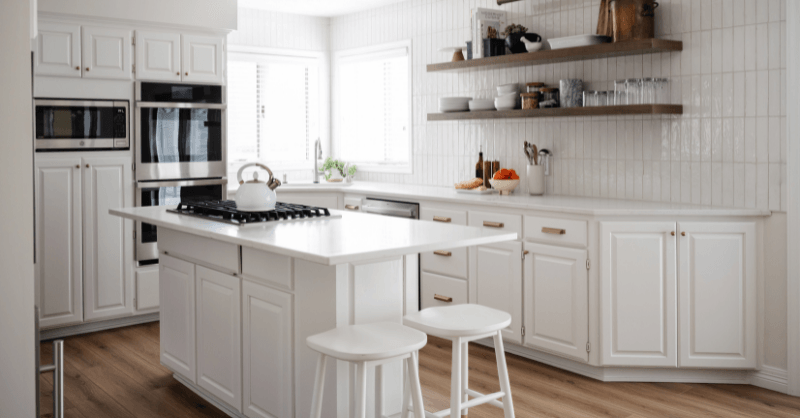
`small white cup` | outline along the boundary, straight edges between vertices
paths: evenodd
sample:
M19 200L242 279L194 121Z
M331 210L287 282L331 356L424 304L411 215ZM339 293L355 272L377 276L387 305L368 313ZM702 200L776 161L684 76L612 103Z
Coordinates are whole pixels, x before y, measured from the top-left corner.
M527 178L528 190L530 195L539 196L545 193L545 165L527 165Z

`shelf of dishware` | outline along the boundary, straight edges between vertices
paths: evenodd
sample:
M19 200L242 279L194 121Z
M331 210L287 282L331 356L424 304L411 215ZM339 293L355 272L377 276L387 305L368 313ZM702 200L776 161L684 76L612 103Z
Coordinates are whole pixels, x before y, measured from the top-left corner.
M535 118L558 117L616 116L623 115L679 115L683 113L683 105L669 104L637 104L635 105L622 105L587 107L553 108L549 108L518 110L494 110L436 113L428 113L427 121L477 120L490 119Z
M594 45L506 55L470 60L429 64L427 64L427 72L445 71L460 71L472 69L482 69L505 68L521 66L585 60L654 53L682 51L683 43L679 41L652 38L648 39L611 43L605 43Z

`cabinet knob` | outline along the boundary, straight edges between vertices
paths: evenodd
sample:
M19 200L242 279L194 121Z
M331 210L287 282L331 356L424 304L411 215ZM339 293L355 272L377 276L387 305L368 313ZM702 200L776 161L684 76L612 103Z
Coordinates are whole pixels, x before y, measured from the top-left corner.
M448 257L452 256L452 253L449 251L442 250L438 250L433 252L436 255Z
M483 226L487 227L498 228L504 228L504 223L499 222L485 221L483 222Z
M90 168L90 165L88 164L86 164L86 168Z
M671 231L671 235L674 236L676 235L675 231Z
M187 76L190 74L187 72L185 72L185 75Z
M80 168L80 165L76 165L75 168L78 169Z
M686 233L685 232L681 232L681 236L686 236Z
M86 67L85 71L89 72L90 71L90 67Z
M75 70L80 70L80 68L81 67L77 66L76 65Z
M179 76L180 76L180 72L176 72L176 75Z
M454 298L436 294L434 295L434 299L440 301L448 303L452 303Z

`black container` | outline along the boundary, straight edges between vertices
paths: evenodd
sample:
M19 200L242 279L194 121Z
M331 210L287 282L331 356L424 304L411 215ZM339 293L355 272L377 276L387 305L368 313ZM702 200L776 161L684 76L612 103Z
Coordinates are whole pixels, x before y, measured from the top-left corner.
M505 55L505 51L506 47L505 40L501 39L483 39L484 51L483 57L487 57L500 56Z
M471 60L473 59L472 42L473 41L467 41L466 44L467 46L466 51L467 49L467 54L466 58L467 60Z
M526 45L521 40L523 36L529 41L534 42L542 42L542 37L535 33L515 33L506 37L505 41L506 45L513 54L522 53L527 53Z

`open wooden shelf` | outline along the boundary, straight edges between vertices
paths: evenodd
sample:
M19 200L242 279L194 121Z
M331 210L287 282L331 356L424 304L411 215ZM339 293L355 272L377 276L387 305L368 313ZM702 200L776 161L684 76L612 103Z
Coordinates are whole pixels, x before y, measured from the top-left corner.
M507 55L470 60L430 64L427 65L427 72L444 71L461 71L471 69L482 69L505 68L521 66L596 59L631 55L678 51L682 51L683 46L681 41L664 40L655 39L638 40L614 43L606 43L596 45Z
M676 105L659 104L655 105L635 105L567 108L557 108L522 110L488 111L473 111L438 113L429 113L426 120L430 121L470 120L493 119L557 117L613 116L618 115L678 115L683 113L683 105Z

